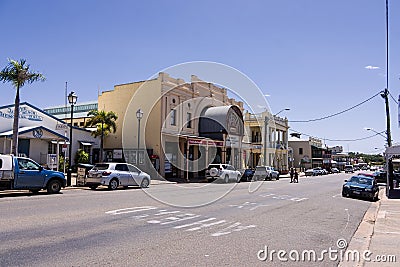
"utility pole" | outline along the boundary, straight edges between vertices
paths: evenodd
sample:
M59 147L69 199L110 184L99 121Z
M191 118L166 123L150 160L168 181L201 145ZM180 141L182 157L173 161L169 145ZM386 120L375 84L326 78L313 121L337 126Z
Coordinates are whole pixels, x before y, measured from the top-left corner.
M386 130L387 146L390 147L392 146L391 132L390 125L390 118L389 101L388 97L389 91L387 88L381 93L381 96L385 99L386 117L386 124L387 128Z

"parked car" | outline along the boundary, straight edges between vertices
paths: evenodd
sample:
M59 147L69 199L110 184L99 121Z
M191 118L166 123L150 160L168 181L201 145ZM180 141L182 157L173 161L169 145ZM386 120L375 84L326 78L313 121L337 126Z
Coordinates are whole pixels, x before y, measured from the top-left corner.
M110 163L98 163L88 172L88 176L86 179L86 186L87 186L94 190L99 186L108 186L109 190L114 190L121 186L127 187L130 186L140 186L141 188L145 188L149 186L151 181L150 175L140 170L140 169L133 165L125 163Z
M241 181L241 177L242 177L241 173L232 166L228 164L210 164L207 169L206 172L206 179L210 181L213 180L220 179L224 181L225 183L229 183L230 180L234 180L239 183Z
M245 169L245 170L242 175L241 177L241 181L247 181L247 182L252 180L254 175L254 170L252 169Z
M279 180L279 172L274 170L274 168L269 166L256 166L253 178L255 180L272 180L273 178L277 180Z
M337 168L332 168L331 171L333 173L340 173L340 170Z
M315 171L317 175L323 175L327 174L327 171L324 169L320 167L316 167L315 169L314 167L314 171Z
M371 200L372 201L377 200L379 195L379 187L376 182L374 178L360 175L361 176L352 176L349 180L345 180L345 183L342 188L342 195L343 197L347 197L354 196L367 198Z
M30 158L20 157L16 157L12 155L0 155L0 190L29 190L33 193L37 193L42 189L46 189L48 193L58 193L62 188L66 186L66 178L62 172L47 170Z
M378 168L375 166L370 166L370 171L376 171Z
M353 173L354 171L353 165L345 165L344 169L345 171L345 173Z
M315 176L320 174L318 174L319 172L313 169L307 169L305 172L305 176Z

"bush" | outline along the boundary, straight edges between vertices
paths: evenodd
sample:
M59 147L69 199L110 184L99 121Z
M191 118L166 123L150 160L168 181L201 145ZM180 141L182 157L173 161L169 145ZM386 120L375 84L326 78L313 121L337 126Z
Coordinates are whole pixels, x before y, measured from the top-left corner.
M79 149L76 154L75 157L75 164L84 163L89 163L89 154L83 150L81 149Z

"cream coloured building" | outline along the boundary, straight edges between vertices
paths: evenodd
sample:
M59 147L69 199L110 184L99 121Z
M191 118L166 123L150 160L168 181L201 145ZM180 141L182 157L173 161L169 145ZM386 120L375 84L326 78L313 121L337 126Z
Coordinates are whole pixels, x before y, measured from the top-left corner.
M103 92L98 98L98 110L114 111L118 116L116 133L108 136L104 142L105 155L104 159L110 161L125 161L135 164L142 169L154 174L155 169L163 177L174 177L187 178L204 175L205 168L212 162L229 163L240 169L244 163L242 148L242 138L244 134L242 109L243 111L243 103L230 98L226 89L204 81L193 75L190 82L186 82L182 79L170 77L167 73L160 73L156 78L149 80L124 84L116 85L113 90ZM143 116L139 121L136 114L140 109Z
M273 115L267 111L257 114L245 113L244 119L245 131L246 133L244 142L250 144L248 151L248 162L247 166L251 168L261 165L273 166L277 170L284 173L287 172L290 167L288 161L289 156L288 137L288 131L289 127L287 118L283 118Z

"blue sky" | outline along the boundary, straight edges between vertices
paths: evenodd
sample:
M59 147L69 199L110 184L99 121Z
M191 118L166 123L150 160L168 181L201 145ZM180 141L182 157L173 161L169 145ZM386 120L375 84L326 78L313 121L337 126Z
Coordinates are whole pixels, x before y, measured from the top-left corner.
M117 84L143 80L165 68L180 63L200 60L218 62L236 68L248 76L268 95L267 99L273 113L287 107L292 110L281 114L294 121L323 117L346 109L367 99L386 87L385 0L329 0L199 1L94 1L22 1L0 0L0 17L2 36L0 43L0 67L7 65L7 58L26 58L33 69L44 74L48 81L22 87L21 99L41 108L64 103L65 81L70 90L76 91L81 102L97 99L97 91L110 90ZM386 128L384 100L378 96L360 107L330 119L311 123L290 123L292 129L324 139L329 146L342 145L345 150L373 153L382 151L385 143L384 137L378 136L362 141L326 141L356 139L371 136L364 128L369 127L381 132ZM398 99L400 83L400 1L389 0L390 18L390 51L389 88L394 98ZM393 142L400 142L396 103L390 99L391 125ZM0 106L13 103L15 91L10 84L0 84Z

